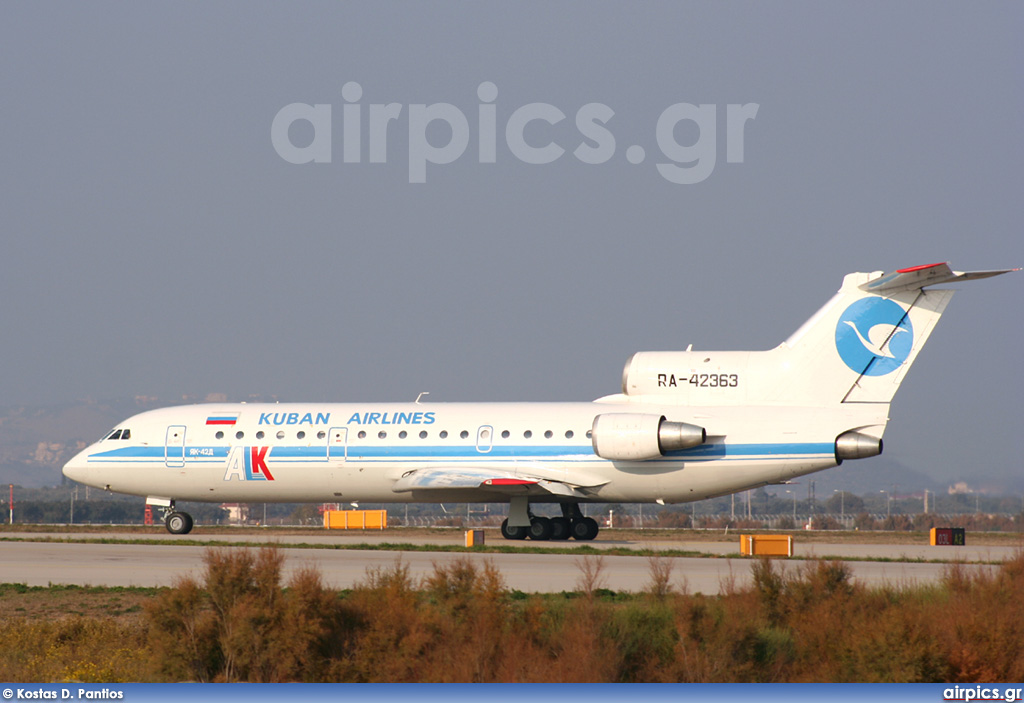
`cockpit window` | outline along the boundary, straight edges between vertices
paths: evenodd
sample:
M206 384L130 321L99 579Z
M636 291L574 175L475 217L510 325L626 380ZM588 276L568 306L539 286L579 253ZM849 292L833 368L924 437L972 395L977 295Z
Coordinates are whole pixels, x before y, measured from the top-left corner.
M122 431L121 429L114 429L106 439L113 440L120 439Z
M130 429L124 429L121 435L121 439L124 440L130 439L131 433Z

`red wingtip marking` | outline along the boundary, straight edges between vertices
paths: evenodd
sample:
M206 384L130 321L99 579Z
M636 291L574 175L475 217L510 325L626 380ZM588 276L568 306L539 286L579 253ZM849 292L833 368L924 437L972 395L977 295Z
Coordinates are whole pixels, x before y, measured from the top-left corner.
M531 480L507 478L497 478L484 481L488 485L502 486L521 485L532 485L538 482L535 480Z
M944 265L947 262L940 262L936 263L923 265L902 269L897 270L897 273L907 273L926 269Z

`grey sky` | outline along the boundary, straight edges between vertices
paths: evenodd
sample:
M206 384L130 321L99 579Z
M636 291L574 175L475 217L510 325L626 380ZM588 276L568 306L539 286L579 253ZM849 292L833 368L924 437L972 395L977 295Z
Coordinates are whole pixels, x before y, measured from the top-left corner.
M624 359L640 349L758 349L776 346L837 289L844 274L949 260L958 269L1023 266L1022 6L1018 4L818 3L588 3L4 4L0 12L0 303L4 360L0 394L3 404L45 404L86 397L201 394L275 394L282 400L410 400L425 389L433 400L583 400L618 391ZM1024 274L964 285L893 404L886 456L931 475L1020 475ZM676 186L659 176L655 126L661 112L674 103L715 104L719 112L716 168L701 184ZM452 103L468 116L473 136L460 160L428 168L426 184L408 183L408 105ZM407 106L389 137L388 164L342 163L342 87L351 80L363 86L362 107L393 102ZM280 108L295 102L333 105L333 162L292 166L271 145L270 124ZM503 127L514 110L533 101L556 105L569 119L526 133L536 145L557 141L568 153L547 166L520 163L504 144ZM583 164L570 153L582 141L572 115L592 101L614 109L615 156L601 165ZM497 164L480 164L476 145L477 86L486 80L497 85ZM726 163L724 112L727 104L758 103L758 116L745 127L745 162ZM643 164L627 162L626 148L636 143L647 151ZM678 141L696 138L680 124Z

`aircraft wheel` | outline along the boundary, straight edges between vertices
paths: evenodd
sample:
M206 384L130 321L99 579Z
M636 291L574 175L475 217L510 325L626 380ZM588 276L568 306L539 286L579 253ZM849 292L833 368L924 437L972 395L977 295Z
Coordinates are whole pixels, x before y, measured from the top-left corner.
M593 540L597 535L599 531L599 526L593 518L585 517L578 520L574 520L571 525L572 538L581 541Z
M531 540L544 541L551 539L552 533L551 519L544 517L536 517L531 520L528 534Z
M174 534L186 534L190 532L193 526L193 519L189 514L182 512L173 512L168 514L165 520L165 526L169 533Z
M571 536L571 522L568 518L562 517L556 517L550 519L552 531L551 538L553 540L568 540Z
M508 525L508 521L506 518L501 525L501 534L505 539L516 540L521 540L526 539L529 529L526 527L512 527Z

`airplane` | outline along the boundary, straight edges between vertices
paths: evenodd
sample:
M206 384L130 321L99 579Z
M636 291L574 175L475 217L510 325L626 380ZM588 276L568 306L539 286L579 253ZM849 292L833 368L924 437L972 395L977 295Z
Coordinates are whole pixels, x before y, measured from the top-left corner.
M62 469L68 479L110 491L146 496L146 503L163 509L166 530L181 535L192 530L193 518L175 508L176 501L239 502L509 503L501 534L508 540L593 540L600 530L596 520L581 513L581 503L684 503L791 481L796 477L881 454L890 401L955 292L932 285L991 277L1020 269L956 272L943 262L890 272L851 273L828 302L778 347L764 351L677 351L637 352L625 363L621 392L588 402L536 403L361 403L202 404L158 409L135 415L77 454ZM532 511L538 504L557 504L562 515L547 518Z

